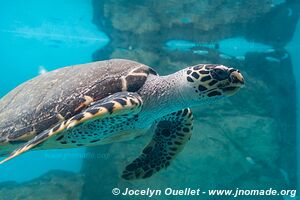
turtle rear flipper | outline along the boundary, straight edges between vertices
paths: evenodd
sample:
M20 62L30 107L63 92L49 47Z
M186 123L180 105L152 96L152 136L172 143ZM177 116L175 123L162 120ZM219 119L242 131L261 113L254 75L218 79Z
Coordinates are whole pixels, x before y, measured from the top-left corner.
M60 133L64 130L72 128L75 126L91 120L96 120L103 119L115 116L123 115L127 114L129 116L134 115L140 112L142 105L142 101L139 95L135 93L125 92L120 92L107 97L101 100L97 101L85 110L69 119L59 123L52 128L44 131L36 136L32 139L27 142L20 147L16 149L5 159L0 162L1 164L29 150L35 147L51 137Z
M142 154L137 158L130 164L126 166L125 170L123 171L122 178L127 179L125 180L142 179L147 178L164 168L167 168L170 164L171 160L181 151L186 143L190 139L192 132L192 126L193 118L191 110L187 108L167 115L162 118L157 122L155 132L153 137L149 144L144 148Z

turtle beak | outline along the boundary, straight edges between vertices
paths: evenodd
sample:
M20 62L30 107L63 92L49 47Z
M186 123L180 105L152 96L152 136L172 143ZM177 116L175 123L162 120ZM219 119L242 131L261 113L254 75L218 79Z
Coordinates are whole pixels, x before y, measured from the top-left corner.
M245 84L244 79L242 75L238 70L235 70L231 72L228 78L229 82L230 82L229 86L222 88L223 93L227 96L231 96L233 95L241 89L244 85Z

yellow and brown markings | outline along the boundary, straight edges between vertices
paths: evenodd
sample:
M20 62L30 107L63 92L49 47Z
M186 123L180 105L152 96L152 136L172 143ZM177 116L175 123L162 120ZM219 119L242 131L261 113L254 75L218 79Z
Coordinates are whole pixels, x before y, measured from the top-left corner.
M83 112L69 119L65 124L67 128L68 129L85 121L92 119L96 119L115 116L116 115L120 115L128 113L132 113L132 114L136 113L140 111L142 102L140 98L140 97L135 98L130 96L126 97L120 98L117 98L108 102L106 102L100 105L96 105L92 106ZM135 111L132 110L135 109Z
M149 74L157 75L157 73L151 68L145 66L141 66L143 67L136 68L129 72L126 76L122 76L121 79L122 87L122 91L136 92L139 88L140 89L145 82Z
M187 81L194 85L195 92L199 94L200 97L210 97L221 96L226 93L226 95L233 94L240 88L235 85L235 83L239 83L243 84L244 81L242 76L239 71L232 68L229 68L222 65L203 64L195 66L187 68L187 74L187 78L186 76ZM235 78L235 81L230 79Z
M39 144L46 140L52 136L57 134L66 129L71 128L79 124L92 119L103 119L109 117L126 114L130 114L134 115L138 113L141 109L142 105L142 100L137 94L125 92L123 93L117 93L113 95L109 96L107 101L103 101L94 104L83 112L76 115L68 120L59 123L54 127L39 134L19 148L10 154L10 156L0 162L1 164L19 155L24 152L29 150Z
M84 98L84 102L80 103L80 104L76 109L75 107L75 112L77 112L89 106L94 100L91 96L89 96L85 95Z
M127 179L125 180L142 179L147 178L164 168L167 168L170 164L170 163L183 148L191 136L193 128L193 118L191 110L188 108L175 112L163 117L157 122L155 132L152 139L149 143L143 150L142 154L137 158L130 164L126 166L125 170L123 171L122 178Z
M63 123L60 123L53 128L49 130L47 130L34 137L22 146L14 151L6 158L0 162L0 164L2 164L7 161L23 153L41 143L53 135L59 132L63 129Z

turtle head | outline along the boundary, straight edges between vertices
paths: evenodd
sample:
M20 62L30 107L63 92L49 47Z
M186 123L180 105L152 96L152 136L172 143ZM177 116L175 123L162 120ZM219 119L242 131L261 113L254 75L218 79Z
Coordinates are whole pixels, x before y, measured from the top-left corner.
M226 96L230 96L236 93L244 84L244 79L242 75L239 70L221 65L213 64L203 64L187 68L185 71L186 75L186 79L190 89L192 86L194 96L196 96L196 99L209 99L222 97Z

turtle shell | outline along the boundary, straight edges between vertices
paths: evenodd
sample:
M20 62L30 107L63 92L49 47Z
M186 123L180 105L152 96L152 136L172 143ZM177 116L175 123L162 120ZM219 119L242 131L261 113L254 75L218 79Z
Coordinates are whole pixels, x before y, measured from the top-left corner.
M41 75L20 85L5 96L0 101L0 143L27 140L31 138L42 131L52 127L58 122L71 117L80 112L93 102L99 100L117 92L126 91L134 92L139 90L143 85L149 74L157 75L154 70L147 66L140 63L128 60L117 59L72 66L63 68Z

